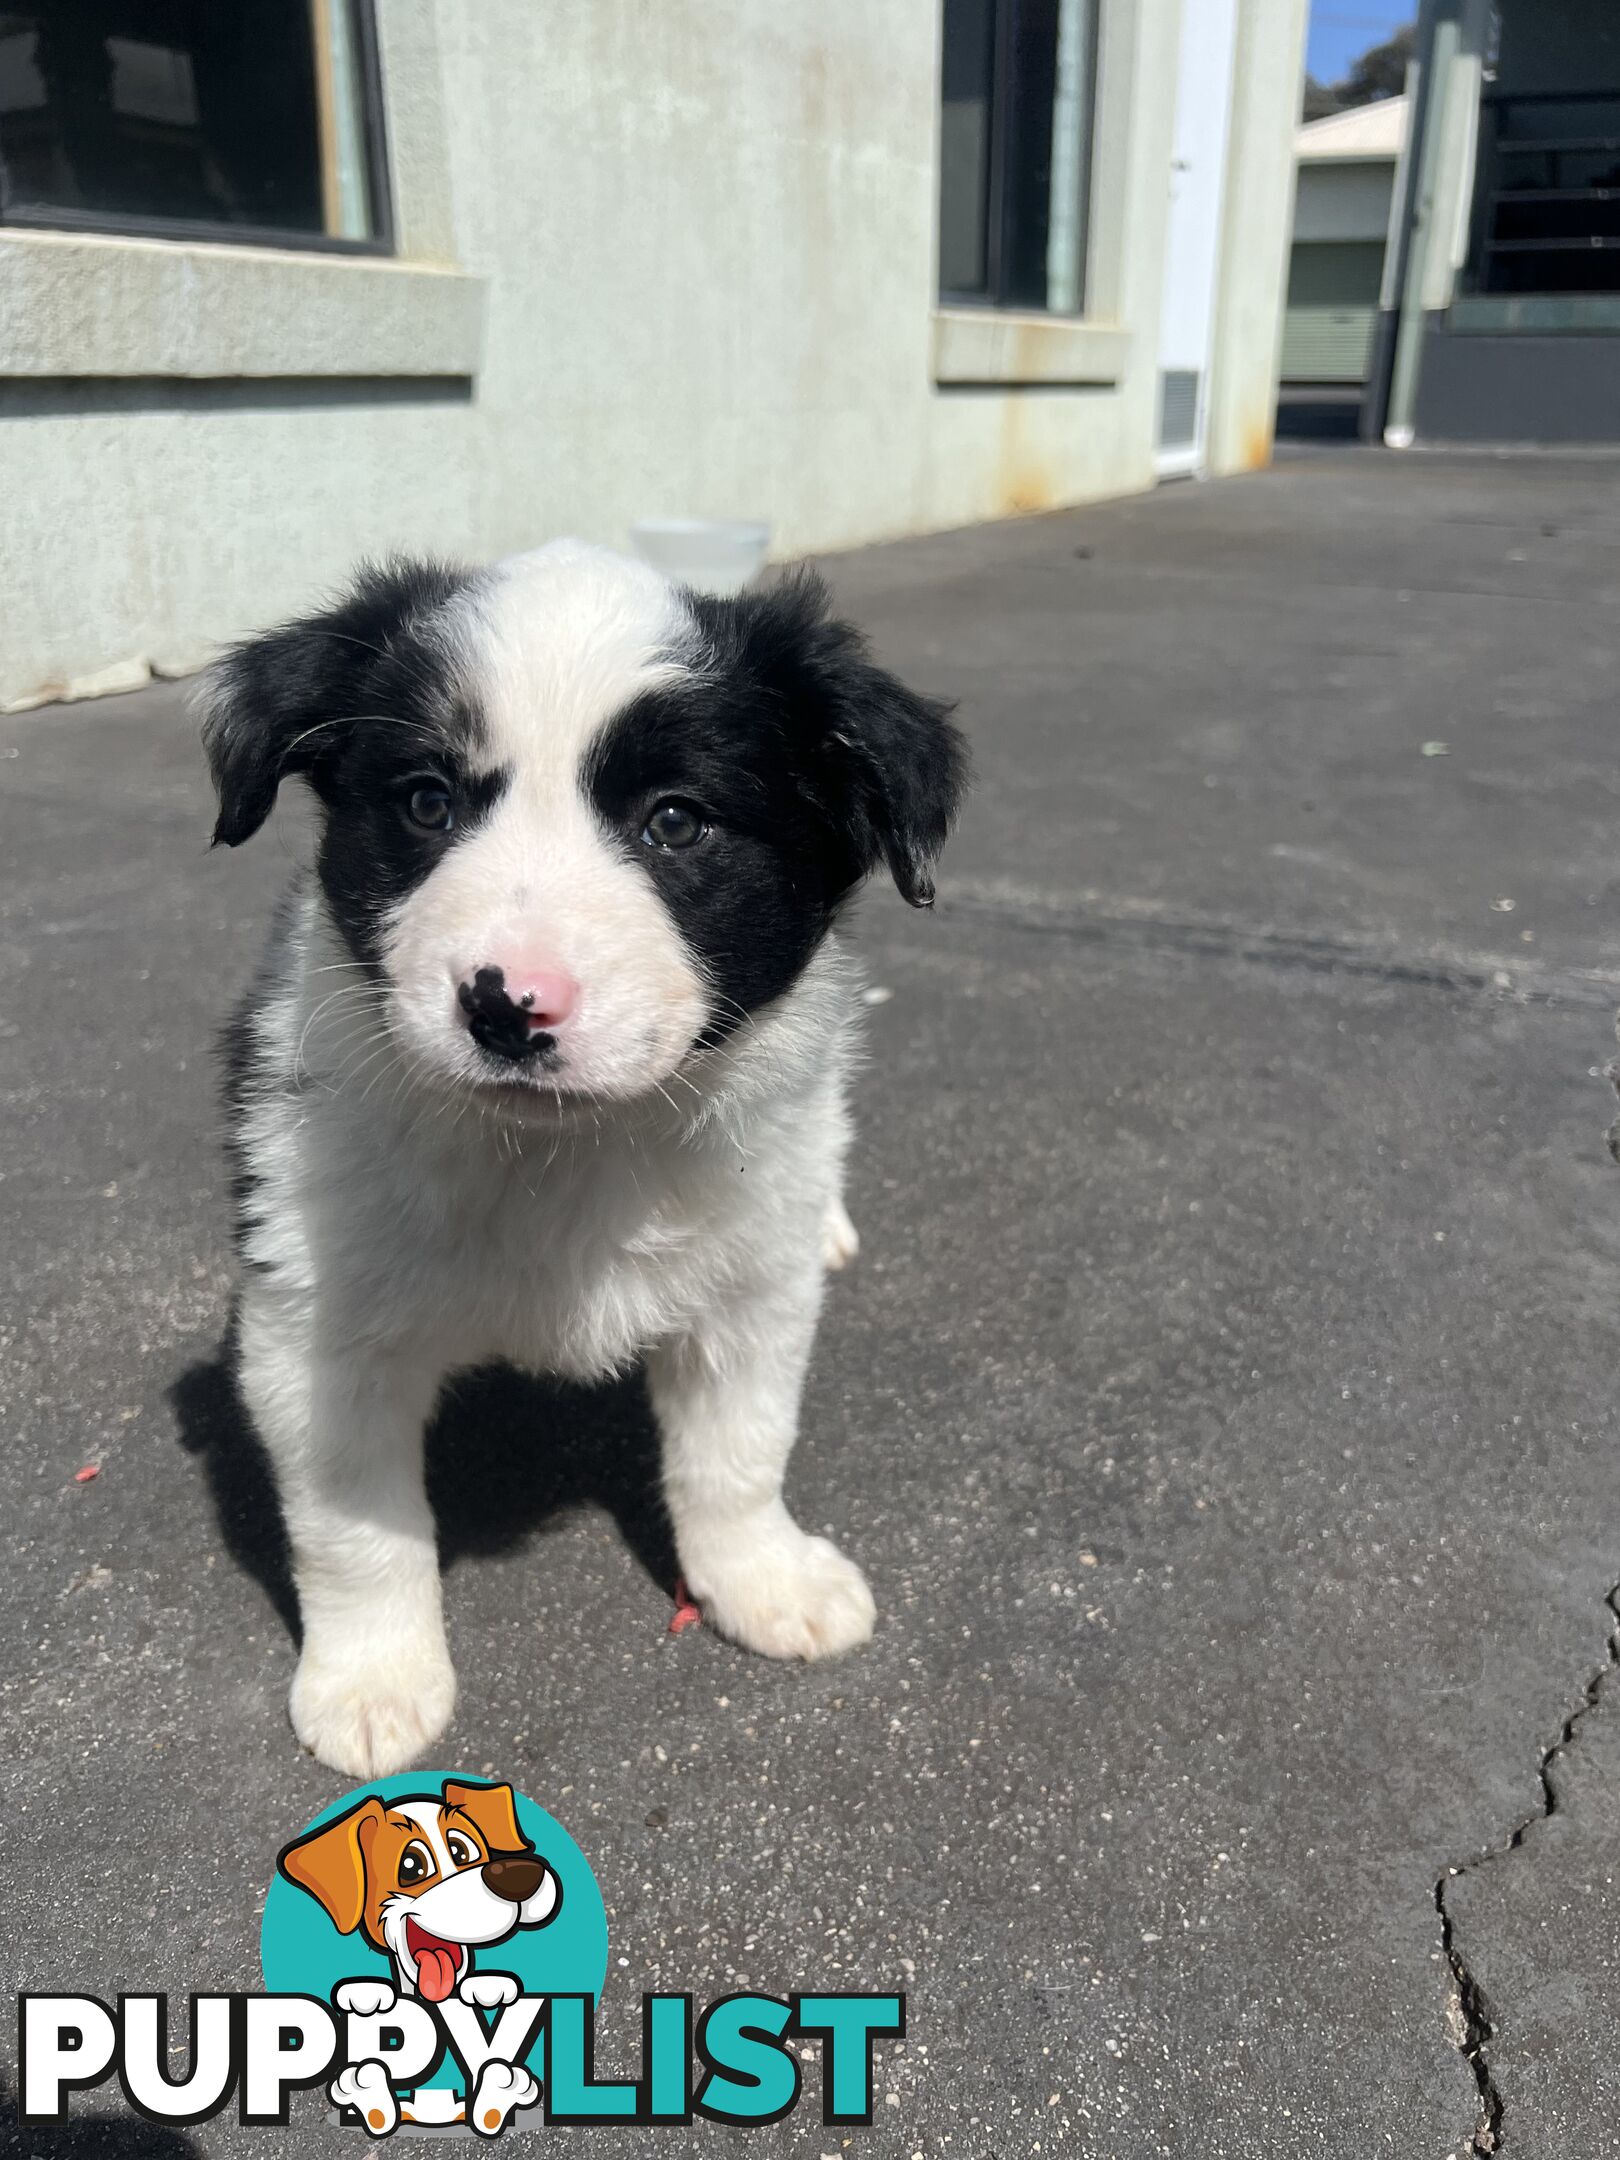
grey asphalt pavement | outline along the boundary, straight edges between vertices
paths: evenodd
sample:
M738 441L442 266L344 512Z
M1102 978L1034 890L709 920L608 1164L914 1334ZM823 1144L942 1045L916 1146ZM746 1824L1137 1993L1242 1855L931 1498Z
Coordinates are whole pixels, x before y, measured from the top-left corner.
M963 702L980 783L932 918L873 891L860 930L876 985L851 1203L864 1251L833 1287L791 1483L801 1517L849 1542L878 1588L877 1641L849 1663L794 1671L743 1656L702 1628L675 1637L639 1391L563 1397L496 1375L463 1392L435 1435L434 1464L462 1698L442 1763L509 1777L568 1823L602 1880L612 1935L598 2069L634 2067L641 1989L907 1988L909 2037L881 2046L872 2130L820 2130L808 2108L754 2138L758 2152L1280 2159L1314 2152L1571 2160L1620 2151L1620 1723L1612 1650L1620 1525L1613 1375L1620 1322L1620 1178L1604 1148L1620 951L1615 705L1620 464L1604 459L1387 457L1351 448L1292 453L1267 475L849 556L827 567L892 663ZM166 690L0 723L3 1435L8 1561L0 1619L0 1979L11 1988L212 1990L256 1985L256 1915L278 1846L342 1788L294 1747L282 1711L292 1657L280 1532L218 1355L231 1289L208 1045L305 831L295 815L240 857L209 857L204 779L178 695ZM286 2150L286 2136L216 2122L161 2142L100 2095L67 2131L12 2131L10 2149L42 2155ZM711 2152L734 2132L633 2132L637 2150ZM351 2150L306 2106L295 2150ZM585 2151L627 2149L614 2132L554 2132Z

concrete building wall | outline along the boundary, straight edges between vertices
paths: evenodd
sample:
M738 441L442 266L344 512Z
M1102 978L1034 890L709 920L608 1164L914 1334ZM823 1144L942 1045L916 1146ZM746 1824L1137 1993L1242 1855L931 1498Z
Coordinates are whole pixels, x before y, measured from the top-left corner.
M757 514L772 518L777 549L788 554L960 523L1147 484L1149 443L1133 408L1148 411L1163 209L1155 188L1168 118L1156 94L1176 16L1165 0L1109 8L1098 103L1130 104L1124 167L1107 175L1097 218L1123 221L1122 243L1092 314L1126 332L1124 349L1073 363L1098 377L1087 389L1060 380L1047 392L933 386L939 8L930 0L820 0L816 8L784 9L768 0L676 0L537 11L525 0L495 0L458 12L445 48L455 196L463 262L490 279L489 353L478 385L477 420L489 443L482 526L493 549L528 544L538 530L575 529L617 541L642 513Z
M1229 166L1223 211L1222 257L1211 374L1208 429L1209 469L1220 474L1253 469L1268 463L1273 442L1288 251L1293 212L1295 171L1294 138L1301 100L1307 0L1244 0L1240 9Z
M1280 371L1284 382L1353 383L1364 381L1371 360L1395 170L1394 158L1299 161Z
M1395 167L1393 160L1299 163L1292 239L1294 243L1384 241L1387 232Z
M183 670L224 638L306 602L361 555L399 547L487 557L570 530L622 545L636 516L683 513L767 516L779 557L1051 507L1151 485L1158 315L1179 0L1101 0L1088 304L1085 320L940 314L935 305L939 1L591 0L544 10L529 0L376 0L402 260L387 264L0 232L0 703L134 659ZM1218 425L1212 458L1224 468L1263 456L1282 286L1287 176L1297 85L1294 63L1264 57L1234 137L1233 215L1253 221L1229 252L1213 397L1252 415L1241 437ZM1244 0L1250 53L1302 15L1301 0Z

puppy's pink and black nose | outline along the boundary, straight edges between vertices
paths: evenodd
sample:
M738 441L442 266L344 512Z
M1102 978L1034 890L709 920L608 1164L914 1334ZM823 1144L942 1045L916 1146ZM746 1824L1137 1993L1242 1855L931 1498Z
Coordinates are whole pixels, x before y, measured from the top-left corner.
M516 1063L554 1048L556 1032L568 1020L578 1003L579 987L574 978L558 967L517 959L508 965L488 964L477 969L471 980L458 984L457 998L475 1042L495 1055Z
M544 1863L532 1856L524 1854L508 1855L496 1854L485 1863L481 1871L484 1883L495 1895L508 1902L521 1905L534 1895L540 1887L546 1872Z

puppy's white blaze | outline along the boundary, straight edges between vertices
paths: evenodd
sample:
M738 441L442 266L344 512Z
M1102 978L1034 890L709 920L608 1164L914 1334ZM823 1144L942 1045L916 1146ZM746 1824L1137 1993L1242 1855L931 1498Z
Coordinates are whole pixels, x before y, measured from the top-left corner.
M535 775L575 783L592 742L606 723L639 696L686 678L695 657L695 626L676 588L646 565L578 541L564 540L499 563L473 588L462 605L461 636L471 661L491 736L485 766L511 765Z
M384 938L384 964L395 989L397 1022L409 1053L448 1080L489 1079L489 1070L467 1033L455 992L481 968L537 953L580 985L578 1008L561 1032L549 1083L562 1092L621 1098L648 1091L677 1067L711 1016L704 973L623 838L606 833L587 795L589 757L603 730L641 695L689 676L694 629L677 592L652 570L598 549L567 541L500 564L458 603L452 635L463 679L475 687L484 729L474 763L505 778L502 794L477 830L462 837L393 913Z

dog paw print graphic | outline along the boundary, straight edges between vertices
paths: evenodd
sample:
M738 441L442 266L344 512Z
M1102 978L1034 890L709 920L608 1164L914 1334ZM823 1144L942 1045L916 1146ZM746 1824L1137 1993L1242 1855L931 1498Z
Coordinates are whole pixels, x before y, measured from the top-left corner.
M599 1997L607 1967L607 1918L594 1874L576 1844L551 1816L508 1784L416 1773L379 1781L329 1808L283 1848L265 1908L261 1948L266 1984L272 1991L317 1996L339 2014L345 2037L340 2066L325 2082L330 2105L377 2140L407 2124L495 2137L539 2101L544 2049L543 2011L552 1992Z

